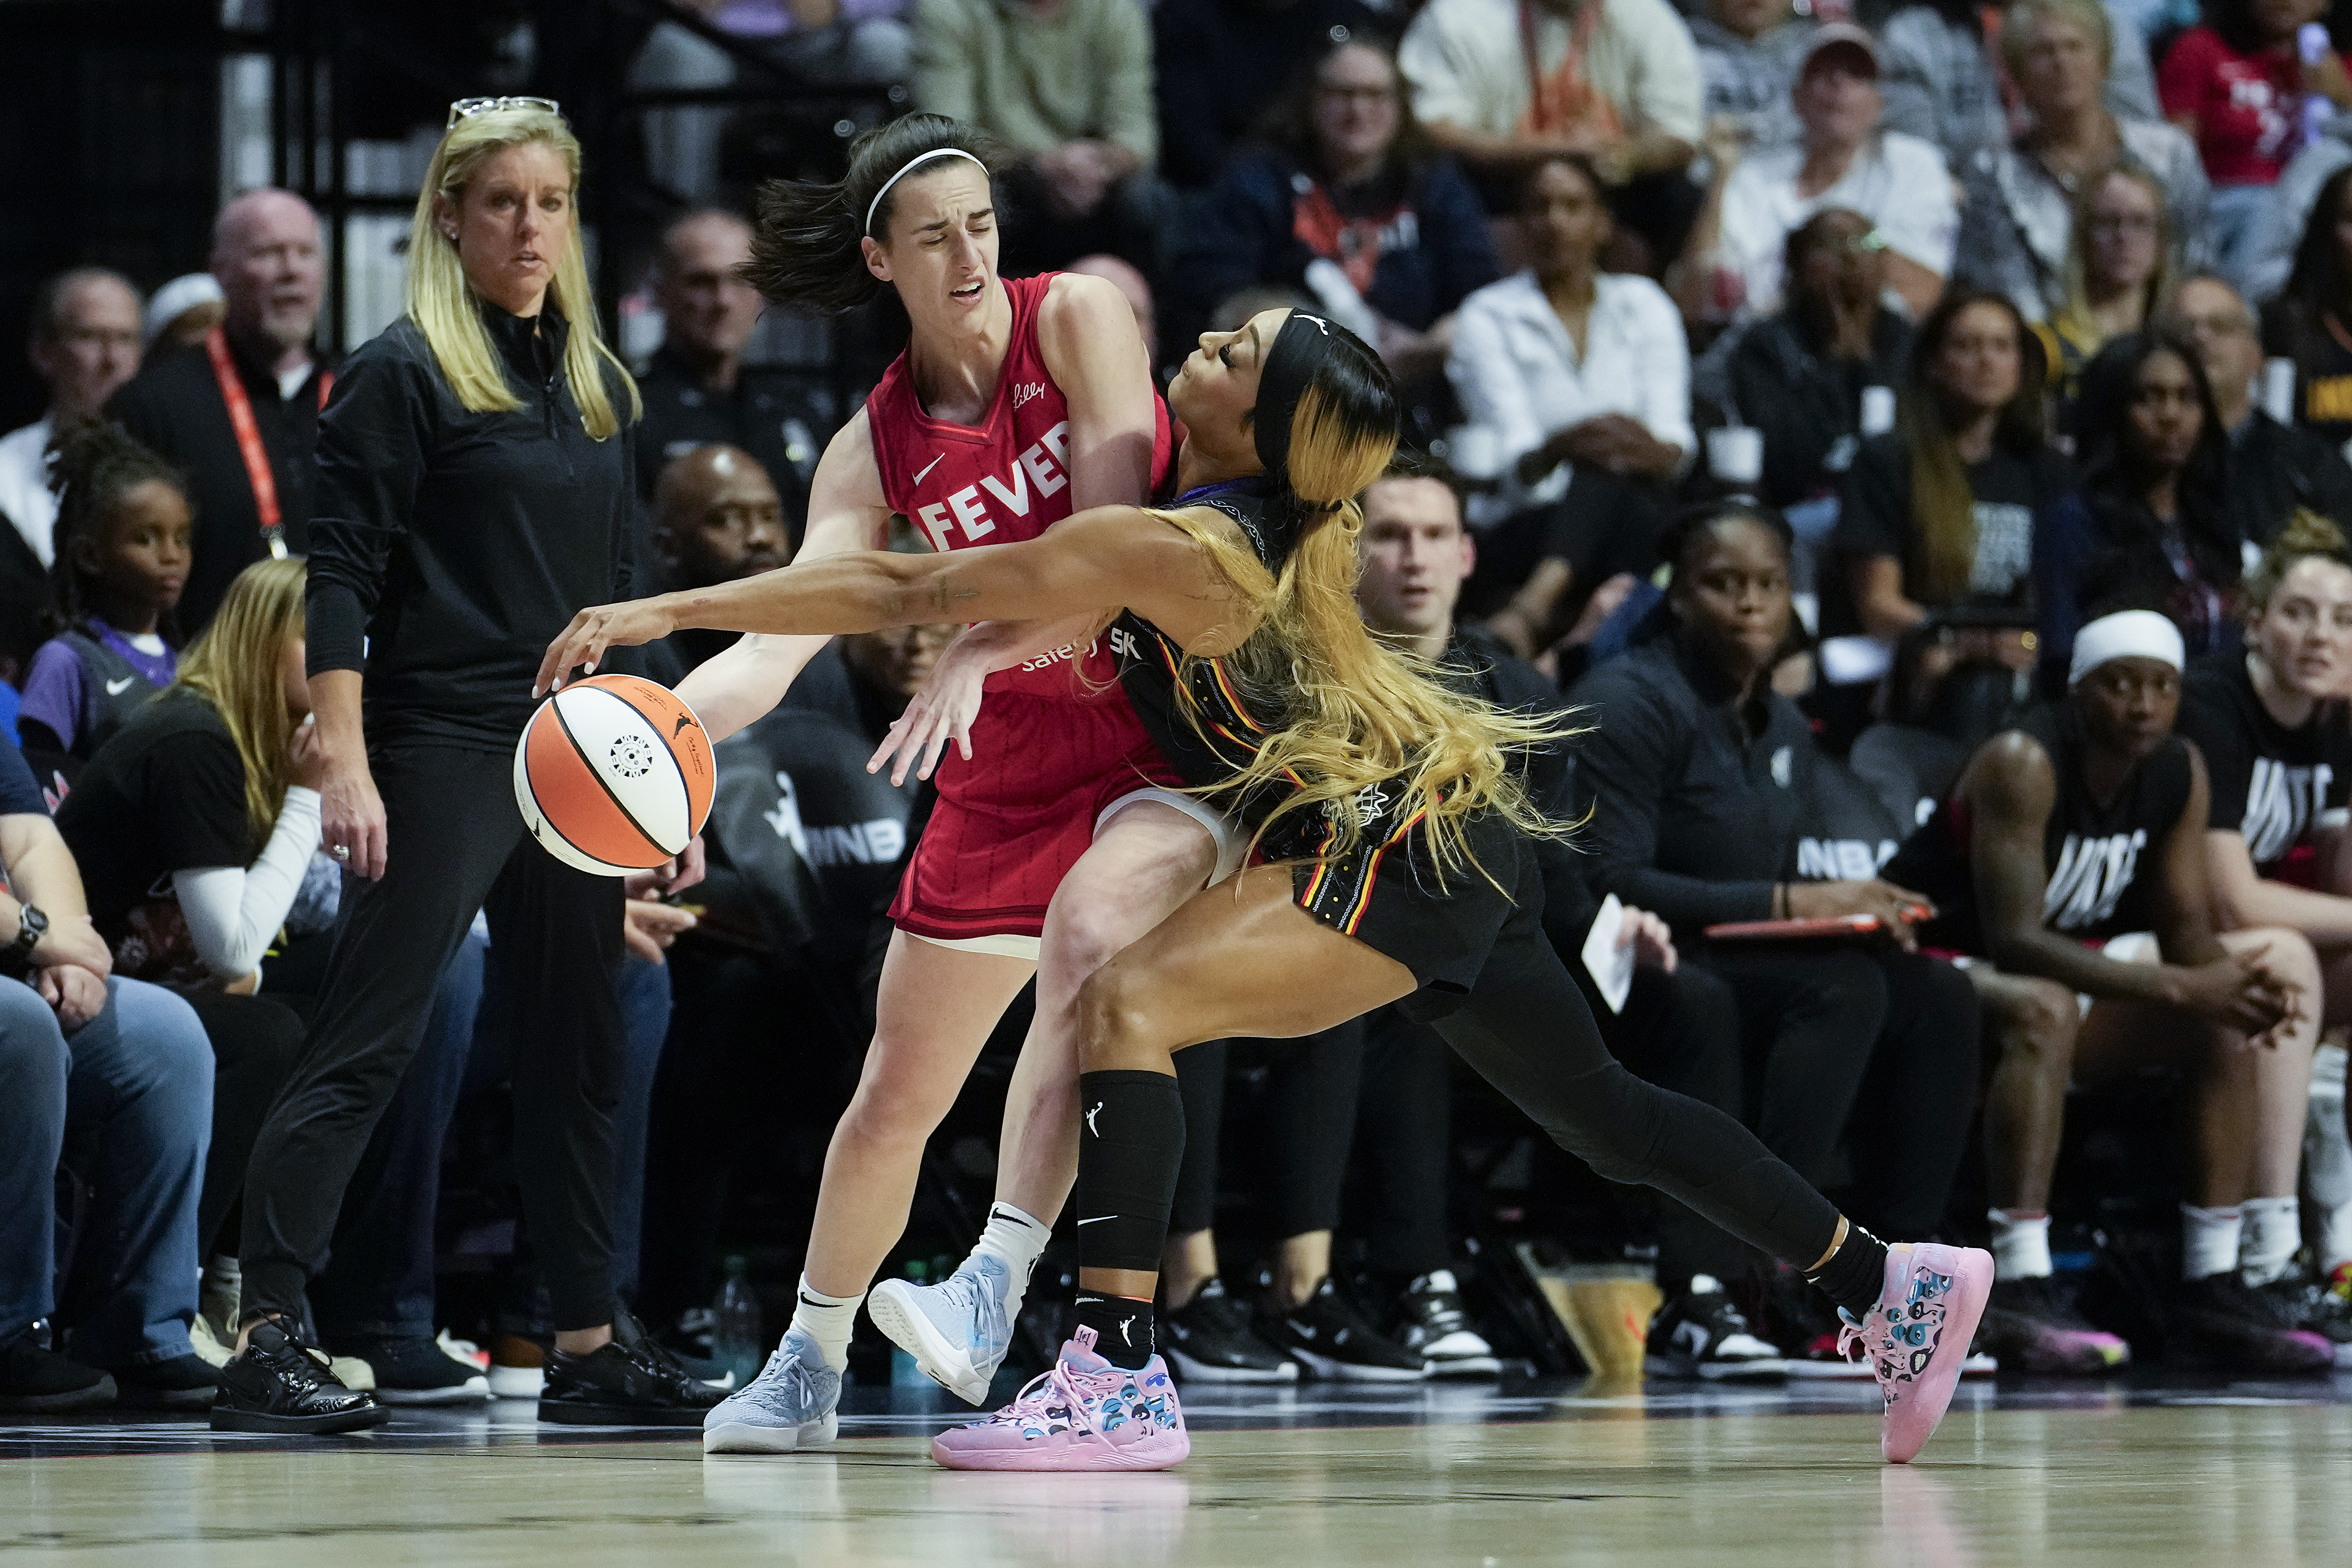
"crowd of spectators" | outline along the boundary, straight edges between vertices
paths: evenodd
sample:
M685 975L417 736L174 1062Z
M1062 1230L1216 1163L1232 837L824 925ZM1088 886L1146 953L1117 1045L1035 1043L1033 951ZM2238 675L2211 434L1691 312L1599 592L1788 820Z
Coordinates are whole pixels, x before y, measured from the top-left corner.
M1366 499L1360 607L1375 632L1503 704L1575 710L1585 730L1536 780L1579 844L1545 852L1546 925L1633 1070L1720 1107L1884 1234L1990 1238L2000 1273L1979 1349L2012 1369L2101 1374L2156 1348L2273 1372L2352 1364L2352 1197L2300 1182L2305 1147L2343 1149L2342 1120L2308 1112L2314 1058L2343 1048L2342 959L2352 947L2352 84L2314 0L2210 0L2198 26L2098 0L1901 5L1661 0L699 0L718 33L815 83L892 83L1003 142L1002 271L1074 267L1117 281L1159 360L1270 303L1320 310L1375 346L1405 388L1407 454ZM264 189L223 206L205 272L152 283L84 266L45 283L25 328L45 412L0 444L0 1410L201 1405L236 1329L237 1194L262 1117L310 1026L342 874L322 854L301 610L318 428L336 378L317 331L329 246L300 197ZM615 1287L680 1356L706 1356L722 1251L804 1223L824 1134L857 1078L893 888L929 810L928 787L865 766L956 628L842 638L768 716L720 746L705 882L687 907L632 882L614 995L629 1036L616 1139ZM1591 1230L1502 1186L1592 1209L1599 1188L1547 1185L1475 1157L1496 1115L1428 1030L1391 1009L1307 1042L1200 1047L1181 1058L1192 1142L1166 1265L1169 1342L1181 1373L1214 1380L1493 1374L1515 1321L1498 1229ZM530 1026L478 926L439 986L425 1042L362 1160L311 1306L340 1372L391 1402L452 1403L532 1387L551 1329L499 1135L480 1130ZM647 119L646 157L677 207L639 284L662 321L632 443L636 581L691 589L788 563L842 389L757 360L751 226L716 174L726 108L693 103ZM1836 1374L1835 1331L1779 1271L1673 1205L1631 1206L1608 1244L1649 1249L1664 1294L1650 1362L1658 1376ZM673 21L629 67L641 85L721 86L735 57ZM927 1174L950 1215L990 1155L954 1119ZM646 650L646 671L673 685L732 637L685 632ZM503 1260L449 1338L452 1251ZM2128 1167L2079 1152L2084 1118L2131 1144ZM1270 1159L1215 1130L1235 1115L1271 1119ZM2179 1101L2177 1141L2126 1110L2155 1094Z

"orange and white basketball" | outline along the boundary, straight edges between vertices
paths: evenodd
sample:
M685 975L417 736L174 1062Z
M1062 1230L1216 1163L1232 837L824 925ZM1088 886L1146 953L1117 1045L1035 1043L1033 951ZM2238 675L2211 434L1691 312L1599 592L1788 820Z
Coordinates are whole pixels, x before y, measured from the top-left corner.
M654 867L679 853L701 829L713 800L715 764L709 738L691 709L667 688L634 676L605 674L566 685L535 711L517 747L514 768L515 795L526 825L541 845L564 862L589 873L621 876Z

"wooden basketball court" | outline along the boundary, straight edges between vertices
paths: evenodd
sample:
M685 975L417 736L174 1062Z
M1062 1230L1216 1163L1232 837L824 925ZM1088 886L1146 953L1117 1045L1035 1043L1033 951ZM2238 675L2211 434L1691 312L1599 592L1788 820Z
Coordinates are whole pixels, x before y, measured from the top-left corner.
M522 1405L402 1416L371 1437L294 1442L212 1436L196 1423L30 1423L0 1428L0 1561L14 1563L372 1568L379 1564L1242 1564L1267 1568L1455 1563L1774 1564L2215 1563L2247 1568L2339 1565L2352 1559L2352 1374L2321 1384L1969 1384L1918 1465L1903 1469L1877 1463L1873 1393L1866 1384L1589 1398L1559 1383L1364 1391L1321 1385L1256 1394L1200 1389L1193 1458L1175 1472L1127 1476L1018 1476L946 1473L928 1459L925 1437L961 1411L927 1390L860 1390L837 1446L799 1457L705 1458L696 1436L541 1428Z

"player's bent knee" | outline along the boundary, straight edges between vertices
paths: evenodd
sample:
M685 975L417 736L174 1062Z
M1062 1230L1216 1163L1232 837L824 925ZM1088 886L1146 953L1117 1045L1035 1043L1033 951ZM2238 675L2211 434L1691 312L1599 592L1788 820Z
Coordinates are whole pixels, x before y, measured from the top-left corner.
M1079 1064L1082 1071L1114 1069L1132 1065L1135 1059L1166 1047L1149 994L1150 988L1115 958L1092 973L1079 989L1076 1008L1079 1028Z

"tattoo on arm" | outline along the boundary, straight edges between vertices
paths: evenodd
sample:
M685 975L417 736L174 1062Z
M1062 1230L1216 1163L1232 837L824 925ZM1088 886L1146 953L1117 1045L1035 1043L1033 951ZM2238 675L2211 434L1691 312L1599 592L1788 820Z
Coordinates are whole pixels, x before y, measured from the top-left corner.
M948 578L943 576L934 581L929 598L933 608L943 613L950 611L956 600L967 600L977 596L976 591L952 588Z

